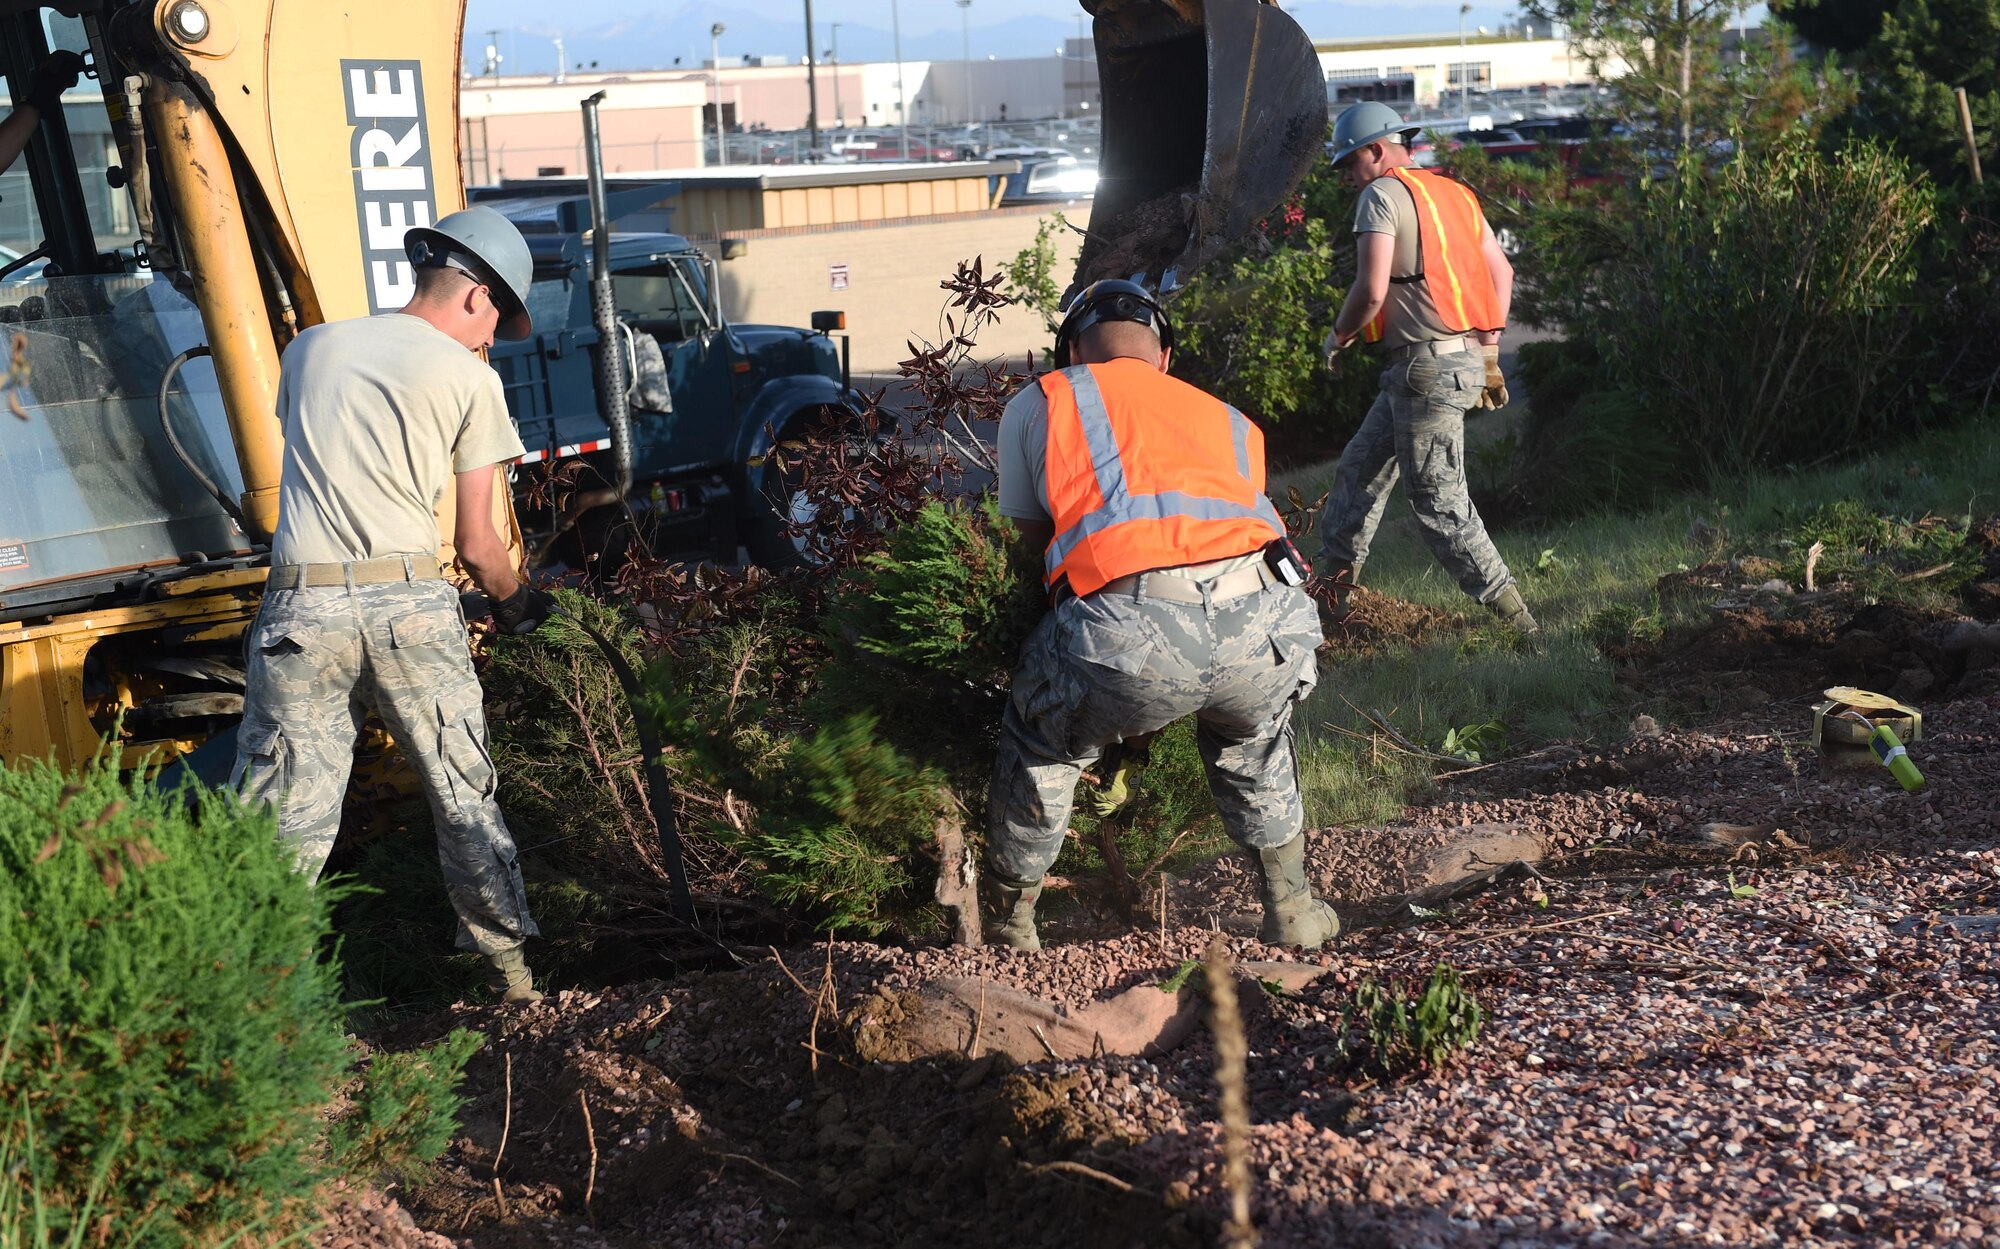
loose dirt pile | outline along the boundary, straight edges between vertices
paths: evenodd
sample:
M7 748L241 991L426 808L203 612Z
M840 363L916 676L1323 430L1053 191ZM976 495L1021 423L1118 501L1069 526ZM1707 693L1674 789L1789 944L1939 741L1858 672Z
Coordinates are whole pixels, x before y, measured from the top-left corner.
M1080 257L1076 282L1078 286L1102 279L1157 275L1180 257L1189 243L1191 218L1190 201L1200 191L1200 182L1191 182L1130 207L1111 220L1092 223L1084 255Z
M1319 651L1324 655L1358 656L1373 655L1393 646L1419 645L1447 633L1467 631L1466 619L1452 612L1379 594L1363 586L1350 591L1348 616L1338 622L1329 621L1322 612L1324 639Z
M1410 857L1488 824L1528 831L1548 846L1538 869L1421 915L1380 896L1399 882L1391 834L1325 830L1312 834L1311 869L1349 918L1389 917L1310 960L1327 975L1277 996L1247 993L1257 1215L1266 1245L1981 1244L1999 1231L2000 949L1972 916L2000 907L2000 697L1985 695L1931 707L1918 757L1930 784L1909 796L1864 771L1823 780L1799 739L1762 730L1670 731L1597 752L1555 751L1454 779L1400 827ZM439 1176L401 1199L425 1231L467 1246L1209 1244L1221 1214L1212 1048L1203 1029L1162 1055L1016 1063L996 1056L870 1062L857 1051L856 1030L897 1027L913 995L947 977L1022 990L1071 1011L1165 979L1255 899L1241 864L1227 857L1170 889L1167 926L1029 955L990 950L814 946L723 973L558 997L522 1012L462 1008L412 1029L404 1044L464 1023L491 1038L470 1071L471 1113ZM1468 1059L1452 1070L1384 1086L1358 1079L1341 1050L1342 1014L1357 983L1421 978L1442 960L1463 969L1489 1018ZM320 1245L423 1245L363 1215L321 1235ZM1232 936L1238 958L1297 957Z

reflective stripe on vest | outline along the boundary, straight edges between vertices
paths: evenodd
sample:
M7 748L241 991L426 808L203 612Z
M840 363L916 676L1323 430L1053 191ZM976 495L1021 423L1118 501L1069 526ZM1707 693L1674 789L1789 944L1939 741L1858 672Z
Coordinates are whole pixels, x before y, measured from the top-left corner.
M1482 247L1485 220L1474 192L1450 178L1425 170L1399 168L1388 171L1410 191L1419 228L1418 272L1392 281L1400 284L1422 281L1445 328L1459 332L1501 329L1498 302ZM1368 342L1381 342L1386 330L1386 308L1363 329Z
M1052 588L1064 577L1080 596L1131 573L1204 562L1250 553L1284 533L1283 522L1264 493L1262 435L1241 412L1136 360L1072 367L1040 379L1049 410L1049 434L1045 470L1048 497L1057 532L1045 553L1045 583ZM1118 436L1121 421L1161 422L1165 436L1150 439L1149 477L1210 486L1212 490L1135 489ZM1226 418L1229 460L1221 460L1220 430L1210 421ZM1100 382L1110 385L1120 402L1108 402ZM1080 441L1064 435L1080 430Z

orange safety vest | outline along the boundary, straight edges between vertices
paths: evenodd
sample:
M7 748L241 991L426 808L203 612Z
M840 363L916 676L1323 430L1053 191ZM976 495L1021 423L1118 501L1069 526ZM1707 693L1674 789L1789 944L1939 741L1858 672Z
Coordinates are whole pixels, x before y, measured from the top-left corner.
M1397 285L1423 281L1445 327L1455 331L1489 331L1502 329L1494 287L1481 245L1486 223L1476 195L1466 186L1441 174L1402 166L1388 171L1410 190L1420 231L1417 273L1389 279ZM1379 313L1364 327L1363 338L1372 343L1384 339L1386 313Z
M1056 534L1045 551L1045 583L1052 593L1062 584L1081 597L1130 574L1213 561L1251 553L1285 534L1284 525L1265 493L1265 465L1262 432L1233 407L1134 358L1049 372L1039 379L1048 407L1045 482Z

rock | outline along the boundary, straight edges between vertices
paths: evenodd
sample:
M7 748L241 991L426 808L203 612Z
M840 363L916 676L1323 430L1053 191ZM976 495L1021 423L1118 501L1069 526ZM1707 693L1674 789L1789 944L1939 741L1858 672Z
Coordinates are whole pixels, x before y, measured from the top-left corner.
M1983 580L1970 585L1961 592L1963 601L1968 611L1981 618L2000 616L2000 580Z
M1962 656L1978 652L2000 652L2000 624L1971 621L1962 621L1951 627L1938 642L1944 653Z
M1717 822L1702 824L1696 831L1696 837L1709 844L1732 848L1748 844L1769 844L1780 830L1776 824L1740 825Z
M1524 831L1516 825L1476 824L1466 828L1449 843L1432 852L1412 867L1410 873L1416 894L1489 876L1499 869L1515 862L1538 863L1546 853L1546 843L1540 835Z

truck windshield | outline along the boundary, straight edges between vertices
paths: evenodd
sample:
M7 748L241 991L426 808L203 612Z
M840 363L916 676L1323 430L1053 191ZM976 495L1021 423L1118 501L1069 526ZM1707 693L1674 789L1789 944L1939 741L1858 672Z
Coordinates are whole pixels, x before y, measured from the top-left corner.
M699 333L708 323L706 286L699 264L692 259L677 259L615 272L613 282L619 315L625 320L665 341L675 341Z

